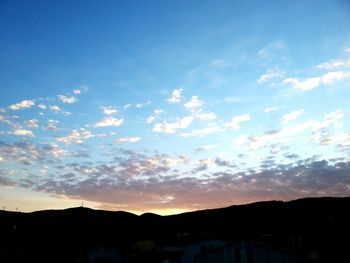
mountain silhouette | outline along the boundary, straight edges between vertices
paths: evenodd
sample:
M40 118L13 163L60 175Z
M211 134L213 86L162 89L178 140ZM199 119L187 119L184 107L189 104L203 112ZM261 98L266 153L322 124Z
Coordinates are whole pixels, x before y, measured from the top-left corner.
M281 201L260 202L244 205L235 205L223 208L211 209L166 216L149 213L138 216L134 214L120 211L116 212L90 209L83 207L71 208L63 210L49 210L26 213L6 211L0 211L0 262L89 262L89 252L94 251L117 251L120 255L119 262L143 262L137 256L139 252L137 244L147 244L155 250L142 253L143 258L152 255L154 262L162 262L161 255L171 253L165 249L169 246L184 247L189 244L195 244L204 240L220 239L229 244L242 240L249 240L278 249L283 249L297 254L302 262L350 262L350 257L346 251L349 244L348 238L350 233L349 197L337 198L326 197L324 198L308 198L285 202ZM172 258L181 257L174 252Z

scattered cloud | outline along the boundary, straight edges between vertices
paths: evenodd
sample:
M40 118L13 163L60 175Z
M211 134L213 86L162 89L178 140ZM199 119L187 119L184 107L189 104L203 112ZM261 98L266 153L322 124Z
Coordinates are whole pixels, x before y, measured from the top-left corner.
M60 122L57 120L55 120L49 119L47 122L46 126L43 128L46 130L53 131L57 131L61 130L58 126Z
M167 101L169 102L167 103L177 103L181 102L181 98L182 92L184 89L180 88L181 89L174 89L171 96Z
M36 119L32 119L27 121L26 122L26 127L31 128L38 128L38 120Z
M81 94L81 90L79 89L75 89L74 88L73 93L77 95L80 94Z
M140 141L142 139L139 137L123 137L118 139L115 141L119 144L123 144L122 143L128 142L132 143Z
M59 112L63 110L58 106L56 105L49 105L49 109L55 112Z
M209 127L201 129L197 129L187 133L182 133L181 136L185 138L192 137L204 137L211 134L219 132L221 129L217 126L212 126L214 127Z
M350 60L335 60L327 62L317 65L316 67L319 69L331 70L336 68L349 67L350 65Z
M250 140L248 135L241 135L237 137L233 140L234 145L239 147L245 144Z
M204 145L200 147L198 147L195 151L195 153L203 152L208 151L215 148L217 145L213 144L207 144L209 145Z
M140 103L136 104L136 107L139 108L139 109L149 105L153 103L150 101L146 101L148 102Z
M104 117L101 121L95 124L95 127L108 127L113 126L118 127L122 124L124 120L123 119L119 119L112 117Z
M117 113L118 111L115 107L109 106L105 107L102 107L102 109L103 113L107 115L111 115Z
M123 106L124 111L125 110L131 107L133 105L129 104L127 104Z
M23 129L17 129L19 130L15 130L13 133L14 135L19 136L24 136L35 137L34 133L32 131Z
M286 124L291 121L296 119L297 118L302 114L304 110L302 109L300 110L293 111L289 113L282 116L281 121L281 122L283 125Z
M288 78L283 81L283 83L290 84L294 87L292 88L298 89L303 91L307 91L315 88L321 85L321 84L326 85L330 85L338 81L344 80L345 79L350 78L350 71L332 71L334 72L329 72L325 74L320 77L314 77L308 78L304 80L300 80L297 78Z
M284 74L285 73L279 70L273 69L275 70L268 70L265 74L261 75L259 79L257 81L258 83L262 83L267 82L273 79L278 77L282 77Z
M205 113L200 113L196 114L196 117L200 119L200 120L207 121L213 120L217 119L217 117L215 113L213 112L209 112Z
M71 131L71 133L65 136L56 138L57 141L62 142L66 144L70 144L75 143L79 144L83 143L85 139L89 139L95 137L95 135L89 131L82 128L80 129L75 129Z
M263 112L268 113L273 111L277 111L279 109L276 107L269 107L263 110L265 111Z
M191 100L184 105L184 106L192 111L196 111L203 106L203 101L200 100L198 96L192 96Z
M154 109L154 114L148 117L147 116L146 122L147 124L151 124L155 122L157 119L158 121L160 114L164 111L160 109L156 109L155 111Z
M40 103L39 105L38 103L38 107L42 109L46 109L47 107L44 103Z
M67 104L71 104L76 102L78 101L76 97L73 96L69 97L62 95L58 95L59 100L63 103Z
M24 100L20 102L15 104L10 105L9 108L12 110L20 110L30 108L35 105L35 101L33 100Z
M176 122L170 122L172 123L167 122L159 123L155 124L152 130L153 132L162 133L172 134L176 133L178 129L184 129L188 127L192 122L193 121L193 117L191 116L187 116L177 120Z
M231 129L238 131L240 128L240 123L243 122L251 120L250 114L244 114L242 115L234 116L230 122L225 123L225 127Z

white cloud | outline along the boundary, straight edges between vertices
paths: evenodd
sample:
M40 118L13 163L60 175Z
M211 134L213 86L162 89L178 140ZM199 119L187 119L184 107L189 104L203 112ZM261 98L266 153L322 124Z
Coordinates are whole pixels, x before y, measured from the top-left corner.
M149 116L148 118L147 116L146 122L147 124L151 124L151 123L155 122L156 118L155 116Z
M37 106L42 109L46 109L48 107L43 103L41 103Z
M102 107L103 113L107 115L111 115L117 113L118 111L118 110L111 106L106 106L108 107Z
M269 107L263 110L265 111L263 112L268 113L273 111L277 111L279 109L276 107Z
M55 120L49 119L47 123L47 124L44 129L46 130L55 131L62 130L57 126L59 125L59 121L57 120Z
M78 144L83 143L83 140L95 137L96 136L89 131L88 131L82 128L83 129L76 130L76 129L66 136L60 137L57 138L57 142L58 141L65 143L65 144L78 143Z
M33 119L26 121L26 126L29 128L37 128L38 126L38 120L36 119Z
M146 101L148 102L140 103L136 104L137 109L138 108L142 108L148 105L152 104L152 102L150 101Z
M192 111L195 111L202 107L203 103L204 102L200 100L198 96L192 96L191 100L184 105L184 106Z
M337 111L332 112L325 115L324 120L319 122L318 121L314 121L312 126L312 130L314 131L319 130L325 128L327 128L331 126L337 128L341 128L343 125L342 120L344 115L342 111L341 110L337 110Z
M342 111L339 110L337 111L326 114L323 121L310 120L291 127L285 128L279 131L271 132L256 136L249 137L245 143L243 142L244 138L241 138L243 143L248 145L249 149L256 149L260 148L264 146L266 142L278 140L289 138L306 131L316 133L323 130L322 129L330 127L338 128L342 128L342 121L343 115Z
M305 80L301 81L299 79L295 78L288 78L283 81L283 83L291 84L295 89L299 89L305 91L307 91L313 89L317 87L321 84L321 78L319 77L312 77L314 78L309 78Z
M329 72L322 77L322 82L325 84L331 84L337 81L343 80L347 78L350 78L350 72L338 71L334 72Z
M230 122L225 123L225 127L228 128L238 131L240 128L240 123L245 121L249 121L251 119L249 114L244 114L242 115L234 116Z
M233 140L233 142L234 144L239 147L240 146L244 145L245 144L249 141L249 136L245 135L241 135L237 137Z
M106 117L104 118L94 126L97 127L106 127L113 126L117 127L121 125L122 124L124 120L123 119L119 119L112 117Z
M204 145L200 147L195 150L196 153L206 151L208 151L216 147L218 145L212 144L208 144L210 145Z
M213 112L209 112L207 113L201 113L196 115L196 117L200 119L201 120L205 121L214 120L217 118L216 114Z
M192 122L193 118L192 116L188 116L177 120L176 122L170 123L166 122L160 123L155 124L152 130L154 132L171 134L176 133L178 129L182 129L187 128Z
M35 105L35 104L34 100L24 100L20 102L15 104L10 105L9 108L12 110L19 110L23 109L30 108Z
M185 138L192 137L204 137L210 134L212 134L220 131L220 128L217 126L212 126L214 127L209 127L201 129L194 130L188 133L182 133L181 136Z
M123 106L124 111L125 110L131 107L133 105L129 104L127 104Z
M270 70L265 73L266 74L261 75L261 77L256 81L259 83L263 83L268 81L274 78L275 78L279 77L283 75L283 72L279 70Z
M160 109L156 109L155 111L154 109L154 115L149 116L148 118L147 116L146 123L150 124L155 122L159 117L159 115L164 111Z
M19 136L24 136L35 137L35 136L32 131L28 130L20 129L16 130L13 133L14 135Z
M283 81L283 83L291 84L295 89L299 89L305 91L307 91L315 88L321 85L321 84L325 85L329 85L334 83L334 82L343 80L349 78L350 78L350 72L342 71L332 71L334 72L329 72L325 74L320 77L314 77L308 78L304 80L300 80L297 78L288 78Z
M289 113L282 116L281 122L282 124L286 124L291 121L297 118L302 114L304 110L302 108L301 110L293 111Z
M118 139L115 141L119 144L121 144L125 142L128 142L132 143L140 141L142 139L139 137L123 137Z
M78 101L77 98L76 98L73 96L69 97L62 95L58 95L59 100L63 103L70 104L74 103Z
M51 105L50 104L49 109L55 112L58 112L62 110L59 106L55 105Z
M316 66L317 68L322 69L330 70L335 68L346 67L350 66L350 60L334 60L332 61L320 64Z
M167 100L169 104L170 103L179 103L181 100L181 96L183 90L185 90L181 88L179 89L174 89L172 93L172 96Z
M81 90L79 89L75 89L74 88L73 93L77 95L77 94L81 94Z

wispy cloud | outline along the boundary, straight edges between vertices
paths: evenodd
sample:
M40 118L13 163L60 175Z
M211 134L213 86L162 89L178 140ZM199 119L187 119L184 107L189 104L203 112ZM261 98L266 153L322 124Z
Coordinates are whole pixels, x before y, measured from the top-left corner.
M278 77L282 77L284 74L284 72L279 70L273 69L275 70L268 70L265 74L261 75L259 79L257 81L258 83L262 83L267 82L273 79Z
M38 128L39 125L38 124L39 121L36 119L31 119L25 122L26 127L31 128Z
M35 101L33 100L24 100L20 102L15 104L10 105L9 108L12 110L20 110L30 108L35 105Z
M185 90L181 88L179 89L174 89L171 96L167 101L169 102L167 103L180 103L181 101L181 96L183 90Z
M320 69L332 70L333 69L346 67L350 67L350 60L334 60L327 62L317 65L316 67Z
M160 114L164 111L160 109L156 109L155 111L154 109L154 114L148 117L147 116L146 123L150 124L155 122L157 119L158 121Z
M108 127L113 126L118 127L123 123L124 119L119 119L112 117L104 117L101 121L95 124L95 127Z
M46 109L47 107L44 103L40 103L39 105L38 103L38 107L42 109Z
M245 122L251 120L250 114L245 114L241 115L235 116L229 122L225 123L225 127L231 129L238 131L240 128L240 123Z
M184 129L188 127L192 122L193 121L193 117L191 116L187 116L177 120L176 122L167 122L159 123L155 124L152 130L153 132L162 133L172 134L176 133L178 129Z
M57 120L55 120L49 119L47 122L46 126L44 128L45 130L54 131L58 131L62 129L58 127L58 126L60 122Z
M203 152L208 151L215 148L217 145L213 144L207 144L209 145L204 145L200 147L198 147L195 151L195 153Z
M199 113L195 115L198 119L205 121L208 121L217 119L217 117L215 113L213 112L208 112L204 113Z
M273 111L277 111L278 109L278 107L269 107L263 110L265 111L263 112L268 113Z
M103 113L107 115L111 115L117 113L118 111L115 107L109 106L105 107L102 107L102 109Z
M197 129L187 133L182 133L181 136L185 138L190 137L204 137L211 134L219 132L221 130L220 127L216 126L212 126L214 127L209 127L201 129Z
M77 98L73 96L69 97L62 95L58 95L59 100L63 103L67 104L71 104L77 102L78 100Z
M95 135L91 132L82 128L80 129L76 129L71 131L71 133L65 136L56 138L57 141L62 142L66 144L70 144L75 143L79 144L83 143L85 139L89 139L95 137Z
M141 103L136 104L136 107L139 108L139 109L149 105L153 103L149 100L150 101L148 101Z
M292 88L298 89L304 91L312 90L312 89L316 88L322 84L325 85L330 85L338 81L344 80L348 78L350 78L350 71L332 71L334 72L329 72L319 77L313 77L302 80L301 80L297 78L288 78L283 81L283 83L290 84L294 87Z
M282 116L281 121L281 122L283 125L286 124L291 121L296 119L303 113L304 109L299 110L293 111Z
M141 137L123 137L118 139L115 141L119 144L121 144L127 142L133 143L137 142L141 140Z

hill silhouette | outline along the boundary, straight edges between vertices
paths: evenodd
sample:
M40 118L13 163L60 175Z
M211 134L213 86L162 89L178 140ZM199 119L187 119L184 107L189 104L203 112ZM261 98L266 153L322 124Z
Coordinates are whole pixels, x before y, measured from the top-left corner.
M168 216L164 216L148 213L138 216L131 213L119 211L117 212L98 210L83 207L71 208L63 210L49 210L27 213L4 211L0 211L0 262L88 262L90 252L102 247L117 251L121 256L120 262L142 262L137 256L137 243L147 240L157 245L159 251L169 245L182 247L188 244L193 244L210 239L219 239L229 243L239 240L253 240L280 249L292 251L300 256L300 262L350 262L350 257L346 251L349 244L348 238L350 233L349 197L339 198L307 198L287 202L279 201L260 202L244 205L236 205L224 208L197 211ZM159 256L154 262L161 260Z

